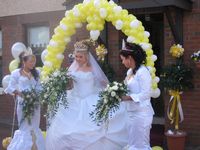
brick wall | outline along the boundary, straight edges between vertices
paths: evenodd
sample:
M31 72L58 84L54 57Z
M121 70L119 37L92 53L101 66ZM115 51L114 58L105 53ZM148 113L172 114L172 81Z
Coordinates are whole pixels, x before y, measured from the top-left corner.
M192 90L183 93L182 98L182 105L184 113L185 120L181 123L180 128L188 133L187 140L187 146L199 146L200 144L200 98L199 100L200 94L200 75L199 77L200 70L198 70L195 66L193 62L190 58L190 55L195 51L199 50L200 48L200 0L196 0L193 5L194 6L192 11L185 11L184 14L183 23L184 45L185 50L184 55L184 59L185 63L192 67L193 71L194 78L193 80L195 88ZM164 41L165 53L164 51L165 57L165 64L169 63L173 61L173 59L169 54L169 50L170 46L175 43L174 42L173 37L166 18L165 16L165 21L164 34L165 36ZM169 100L169 96L165 94L165 105L167 108ZM170 125L168 120L166 116L166 128L167 130L170 126Z

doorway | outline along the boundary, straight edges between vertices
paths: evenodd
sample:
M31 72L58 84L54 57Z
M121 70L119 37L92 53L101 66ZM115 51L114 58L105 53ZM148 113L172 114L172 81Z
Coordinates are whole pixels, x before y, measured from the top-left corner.
M136 16L142 23L146 31L148 31L150 34L150 39L149 37L150 42L152 45L154 53L157 57L158 58L156 62L155 63L156 72L156 76L160 76L162 65L163 67L164 60L163 62L164 54L164 24L163 13L159 13L157 14L148 14L136 15ZM155 116L158 117L164 117L164 100L162 95L161 94L159 98L153 98L151 102L155 112ZM163 88L159 85L158 85L160 89Z

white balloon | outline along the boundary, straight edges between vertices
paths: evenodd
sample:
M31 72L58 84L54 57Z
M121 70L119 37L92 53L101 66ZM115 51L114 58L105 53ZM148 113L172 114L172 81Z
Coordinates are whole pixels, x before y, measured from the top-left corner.
M79 15L80 17L80 13L78 8L76 6L75 8L74 6L73 11L74 16L78 17Z
M48 61L46 61L45 60L44 65L48 67L52 67L52 62Z
M81 28L82 27L82 23L75 23L75 27L77 28Z
M109 3L110 5L114 5L115 4L113 0L110 0Z
M56 58L60 60L64 59L64 55L61 53L60 53L56 55Z
M94 6L98 8L100 5L100 0L94 0Z
M98 30L92 30L91 29L90 34L91 39L95 41L96 40L97 40L100 34L100 31Z
M130 27L133 28L137 28L139 26L140 22L136 19L134 20L130 23Z
M152 61L156 61L157 60L157 56L156 55L152 55L151 57Z
M50 40L50 41L49 45L53 47L55 47L59 44L53 40Z
M91 0L84 0L83 3L85 4L90 3Z
M26 47L23 43L19 42L17 42L14 44L13 45L11 49L12 55L15 59L19 58L19 56L22 52L26 51Z
M45 56L47 56L48 52L45 48L45 51L44 49L41 55L41 59L44 65L45 60Z
M65 16L68 16L69 15L69 11L68 10L65 12Z
M134 43L135 39L133 36L128 36L127 41L129 43Z
M122 11L122 7L120 6L115 6L113 9L114 13L120 13Z
M116 23L116 28L117 30L121 30L123 26L123 21L121 20L117 20Z
M154 82L158 83L160 80L160 78L156 76L154 79Z
M101 18L106 18L107 14L107 10L104 8L100 8L100 14Z
M67 26L66 25L61 23L60 26L60 28L64 30L65 32L67 30Z
M69 37L67 37L63 40L67 43L69 43L71 40L71 38Z
M3 89L6 89L8 86L10 79L10 75L6 75L2 80L2 83Z
M151 97L154 98L158 98L160 96L161 92L159 88L156 89L151 91Z
M150 44L148 43L140 43L141 47L145 50L150 49L152 48Z
M144 33L144 37L145 35L148 39L150 37L150 33L147 31L145 31Z

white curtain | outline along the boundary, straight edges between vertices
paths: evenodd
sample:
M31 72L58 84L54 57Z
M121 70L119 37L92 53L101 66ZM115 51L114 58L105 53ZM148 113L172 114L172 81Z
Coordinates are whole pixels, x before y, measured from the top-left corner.
M28 30L28 45L34 47L46 47L46 46L49 42L50 35L49 34L49 27L47 26L39 26L35 27L29 27Z

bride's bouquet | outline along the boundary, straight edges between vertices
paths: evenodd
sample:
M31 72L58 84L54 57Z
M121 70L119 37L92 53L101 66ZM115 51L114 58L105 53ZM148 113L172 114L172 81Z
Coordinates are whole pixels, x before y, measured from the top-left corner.
M67 69L62 68L58 70L56 70L49 75L46 79L42 81L42 87L41 98L44 105L45 103L48 107L47 114L47 118L50 119L55 115L60 105L63 105L66 109L68 104L67 99L67 85L69 84L70 76L67 75Z
M107 85L107 86L104 90L100 92L99 97L100 98L96 105L95 106L95 110L90 113L91 118L92 116L93 121L97 123L97 125L98 125L104 122L108 122L109 118L112 118L112 114L116 112L119 108L121 100L121 97L127 94L128 90L127 91L127 86L123 83L119 83L115 81Z
M23 98L22 105L23 118L21 119L20 123L21 123L26 119L27 119L29 124L31 124L31 120L35 112L35 110L37 110L39 106L40 102L39 94L37 90L34 88L30 89L24 90L21 92L21 97Z

